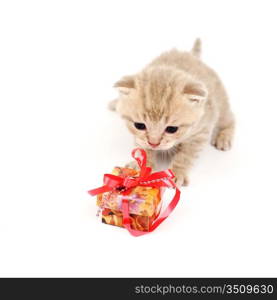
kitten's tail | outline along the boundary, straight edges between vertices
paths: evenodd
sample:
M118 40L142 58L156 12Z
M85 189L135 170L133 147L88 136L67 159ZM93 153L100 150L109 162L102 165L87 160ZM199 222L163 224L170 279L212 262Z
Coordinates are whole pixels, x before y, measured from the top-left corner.
M202 50L202 44L200 39L198 37L195 41L191 51L192 54L198 58L200 58Z

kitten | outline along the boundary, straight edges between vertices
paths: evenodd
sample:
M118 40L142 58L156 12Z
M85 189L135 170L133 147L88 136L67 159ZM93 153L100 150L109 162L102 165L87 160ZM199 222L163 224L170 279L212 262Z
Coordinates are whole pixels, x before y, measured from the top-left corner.
M185 52L174 49L161 55L155 59L137 74L124 77L114 84L119 91L119 98L111 102L110 108L117 111L125 121L130 132L134 135L136 145L145 149L148 156L148 164L152 167L157 168L157 157L162 154L170 158L170 167L176 176L177 186L188 185L188 172L199 152L209 140L218 150L227 150L231 148L234 131L234 117L230 109L225 89L217 74L200 60L201 48L201 42L197 38L191 51Z

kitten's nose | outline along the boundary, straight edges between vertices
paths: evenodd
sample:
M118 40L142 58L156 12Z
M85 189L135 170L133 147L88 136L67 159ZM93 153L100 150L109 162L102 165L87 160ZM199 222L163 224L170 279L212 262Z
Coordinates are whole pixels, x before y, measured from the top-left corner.
M155 148L156 147L160 145L160 142L155 144L156 143L152 143L148 141L148 144L153 147Z

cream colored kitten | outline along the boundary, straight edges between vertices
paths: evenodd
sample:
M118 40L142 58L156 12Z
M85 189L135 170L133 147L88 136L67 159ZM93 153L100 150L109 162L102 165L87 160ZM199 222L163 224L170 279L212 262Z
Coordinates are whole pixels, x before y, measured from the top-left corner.
M191 52L178 51L174 49L162 54L148 65L140 72L134 75L124 77L114 84L119 90L119 98L110 104L110 108L116 110L126 122L128 128L135 138L136 145L145 149L148 155L149 165L157 169L157 156L164 153L170 160L170 167L176 175L176 181L179 186L188 184L188 172L199 152L210 139L212 144L219 150L229 150L231 146L234 132L234 118L228 102L228 97L222 83L216 73L200 60L201 44L200 40L196 40Z

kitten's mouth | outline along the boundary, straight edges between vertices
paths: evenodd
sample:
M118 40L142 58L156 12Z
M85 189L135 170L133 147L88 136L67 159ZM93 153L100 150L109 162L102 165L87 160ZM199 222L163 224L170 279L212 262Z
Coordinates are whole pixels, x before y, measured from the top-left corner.
M137 139L136 141L139 146L143 148L155 151L165 151L170 149L175 145L167 144L163 144L159 143L155 144L148 141L146 142L147 141Z
M153 143L152 143L148 141L148 143L152 148L156 148L161 144L159 143L155 143L157 144Z
M162 144L154 145L149 145L148 143L147 148L152 150L155 151L163 151L171 149L173 146L169 145L160 145Z

